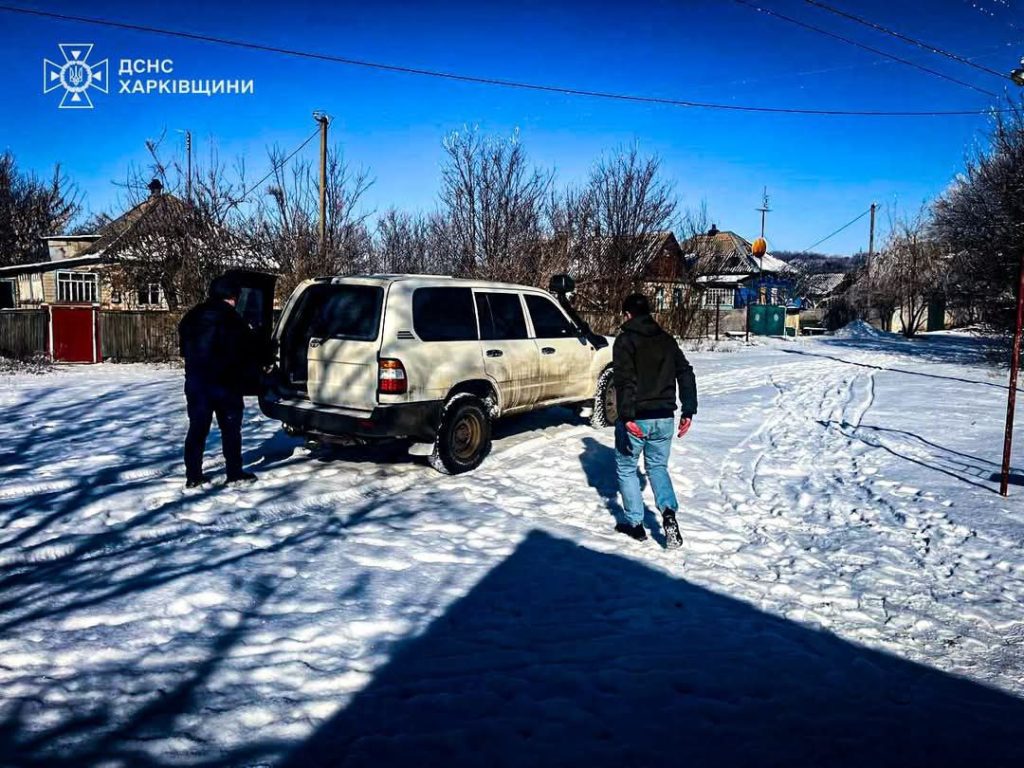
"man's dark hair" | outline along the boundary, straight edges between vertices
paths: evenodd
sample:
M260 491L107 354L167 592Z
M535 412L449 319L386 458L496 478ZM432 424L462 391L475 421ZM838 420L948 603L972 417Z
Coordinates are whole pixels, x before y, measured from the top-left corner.
M240 295L240 288L236 281L227 275L221 275L213 280L209 287L209 297L212 299L220 299L224 300L233 299L237 300Z
M622 306L623 311L635 317L651 314L651 310L649 302L645 295L639 293L635 293L626 297Z

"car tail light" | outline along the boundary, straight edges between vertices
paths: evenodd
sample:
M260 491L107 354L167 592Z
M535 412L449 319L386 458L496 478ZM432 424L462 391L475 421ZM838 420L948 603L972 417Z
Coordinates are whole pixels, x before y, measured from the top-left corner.
M402 361L395 359L380 359L378 370L378 391L382 394L406 394L408 386L406 374Z

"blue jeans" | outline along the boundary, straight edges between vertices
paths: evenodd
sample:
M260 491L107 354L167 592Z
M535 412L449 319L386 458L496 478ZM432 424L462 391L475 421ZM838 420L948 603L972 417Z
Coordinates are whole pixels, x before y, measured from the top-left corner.
M675 429L675 420L671 418L645 419L635 421L646 437L642 439L635 437L626 430L624 422L618 421L615 426L616 464L619 487L627 521L633 526L643 521L644 509L641 487L637 471L640 454L643 453L645 468L659 511L678 509L678 504L667 468L667 464Z

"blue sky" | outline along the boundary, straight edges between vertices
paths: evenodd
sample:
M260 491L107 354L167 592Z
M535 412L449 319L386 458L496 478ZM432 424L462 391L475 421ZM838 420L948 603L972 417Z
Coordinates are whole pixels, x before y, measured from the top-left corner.
M198 156L215 149L224 162L244 155L251 179L265 173L267 146L295 147L316 127L310 112L321 108L333 116L331 142L342 142L349 161L367 167L376 181L365 202L377 211L391 205L428 211L435 203L443 134L470 124L497 134L519 130L533 161L556 169L560 182L579 182L602 151L631 142L660 155L685 207L706 206L718 227L756 236L761 188L767 185L771 199L767 233L772 249L802 250L878 201L882 229L890 211L912 211L943 190L988 127L987 117L872 118L759 115L614 102L429 79L64 21L0 13L0 70L6 73L7 94L0 116L0 146L13 150L21 165L44 174L57 160L80 185L92 210L120 211L116 181L124 178L129 164L146 162L145 141L166 132L168 149L183 141L177 130L191 129ZM808 108L937 110L987 108L992 98L766 16L729 0L612 3L523 0L519 3L409 2L180 2L156 5L133 2L15 3L25 7L169 28L409 66L591 89L740 104ZM929 3L834 0L835 5L1005 71L1024 55L1024 23L1019 4L1010 0L939 0ZM121 58L172 58L177 78L254 79L254 96L123 95L116 92L116 61ZM114 89L94 96L94 110L57 110L61 93L41 93L42 59L61 60L58 43L95 43L91 61L109 58ZM839 19L798 0L763 0L764 5L1003 94L1003 81ZM866 219L820 248L843 254L867 247Z

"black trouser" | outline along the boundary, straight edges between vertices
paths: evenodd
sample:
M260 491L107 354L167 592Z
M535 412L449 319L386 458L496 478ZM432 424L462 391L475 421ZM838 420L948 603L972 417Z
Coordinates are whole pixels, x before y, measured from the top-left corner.
M189 427L185 442L184 453L187 481L198 481L203 477L202 467L206 441L210 430L213 416L216 415L218 425L221 432L222 446L228 479L236 477L242 472L241 441L241 427L244 405L242 395L217 388L199 386L186 386L186 396Z

